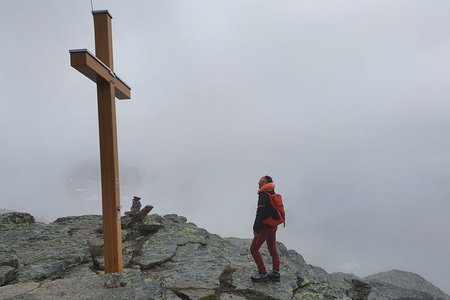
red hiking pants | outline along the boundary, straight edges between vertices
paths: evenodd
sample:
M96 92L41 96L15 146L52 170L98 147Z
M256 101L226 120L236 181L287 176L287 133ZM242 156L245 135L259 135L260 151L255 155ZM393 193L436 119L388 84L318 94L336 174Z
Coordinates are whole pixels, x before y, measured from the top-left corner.
M267 246L270 254L272 258L272 262L273 270L278 272L280 268L280 261L277 249L276 242L276 236L277 226L264 226L257 234L256 232L250 248L250 251L254 259L260 273L265 273L266 269L261 255L259 251L260 247L262 246L264 242L267 242Z

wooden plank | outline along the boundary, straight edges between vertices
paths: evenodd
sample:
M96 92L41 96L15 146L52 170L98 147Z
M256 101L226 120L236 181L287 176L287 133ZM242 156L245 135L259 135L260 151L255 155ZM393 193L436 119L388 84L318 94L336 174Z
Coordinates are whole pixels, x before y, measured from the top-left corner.
M103 84L97 84L99 125L100 149L102 196L103 228L105 271L108 273L122 272L122 241L120 215L120 198L118 157L117 136L114 88L112 84L107 83Z
M122 254L120 212L120 189L118 159L117 134L116 122L115 99L115 89L113 83L114 76L113 69L113 63L111 17L108 13L103 12L94 14L96 57L109 68L111 79L108 83L97 83L99 123L101 168L102 192L103 222L103 227L105 270L106 273L122 272ZM88 58L87 63L93 60ZM101 65L97 63L95 67Z
M131 90L126 83L121 80L121 79L117 77L116 76L114 80L115 92L115 97L121 100L131 99Z
M94 19L95 43L95 47L96 57L99 59L108 67L113 71L113 58L112 35L112 27L111 20L112 18L108 11L97 11L93 13Z
M73 67L96 83L112 82L115 87L115 96L119 99L131 99L131 90L128 85L113 73L111 71L108 67L94 56L86 49L80 49L78 50L70 50L71 66Z
M86 50L84 51L70 51L71 61L71 66L73 67L89 78L93 81L97 83L101 83L112 82L114 78L111 74L109 69Z
M138 212L133 216L132 216L130 221L126 224L125 228L130 228L132 224L134 224L142 221L148 214L153 208L154 207L150 205L146 205L145 207Z

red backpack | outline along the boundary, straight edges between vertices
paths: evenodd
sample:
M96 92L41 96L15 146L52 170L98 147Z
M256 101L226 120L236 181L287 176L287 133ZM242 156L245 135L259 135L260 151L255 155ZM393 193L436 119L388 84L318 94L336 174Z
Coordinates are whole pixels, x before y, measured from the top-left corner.
M285 225L285 213L284 206L282 200L282 196L278 194L274 194L266 193L269 195L270 201L271 206L275 209L278 215L278 219L274 219L270 217L264 220L263 223L264 223L271 226L277 226L284 222L284 227Z

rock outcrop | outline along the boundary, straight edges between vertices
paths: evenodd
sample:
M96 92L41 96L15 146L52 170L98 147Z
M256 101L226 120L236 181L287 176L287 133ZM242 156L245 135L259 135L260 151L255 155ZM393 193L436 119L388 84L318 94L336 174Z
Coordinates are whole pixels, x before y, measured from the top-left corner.
M390 298L392 291L377 288L379 277L361 279L351 274L339 273L330 274L318 267L307 264L301 255L293 250L288 250L282 243L278 244L282 263L281 282L261 284L250 282L249 277L256 269L249 251L250 239L222 238L188 222L185 217L174 215L159 216L155 214L149 215L125 230L131 218L123 217L123 256L124 272L120 274L102 274L103 257L102 218L95 215L59 218L51 224L34 223L28 214L13 213L17 215L0 217L0 286L0 299L207 299L347 299L351 297L364 297L365 282L370 283L375 299L401 299L406 293L395 294L397 298ZM263 246L264 257L269 258L268 250ZM443 299L450 299L447 295L442 293ZM430 298L413 298L418 299L434 299ZM351 293L357 291L357 296Z
M373 292L368 299L417 299L448 300L450 297L444 293L438 288L433 285L417 274L415 273L396 270L392 270L387 272L383 272L368 276L363 279L373 287Z

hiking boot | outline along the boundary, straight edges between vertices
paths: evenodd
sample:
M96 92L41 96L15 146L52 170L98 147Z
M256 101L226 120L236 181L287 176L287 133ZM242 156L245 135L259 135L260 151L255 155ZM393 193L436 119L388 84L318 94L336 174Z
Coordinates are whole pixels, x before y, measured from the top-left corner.
M256 275L252 276L251 275L251 280L254 282L267 282L268 280L269 279L267 274L265 273L257 273Z
M279 282L280 282L280 273L275 271L272 271L272 272L268 274L268 277L270 281Z

